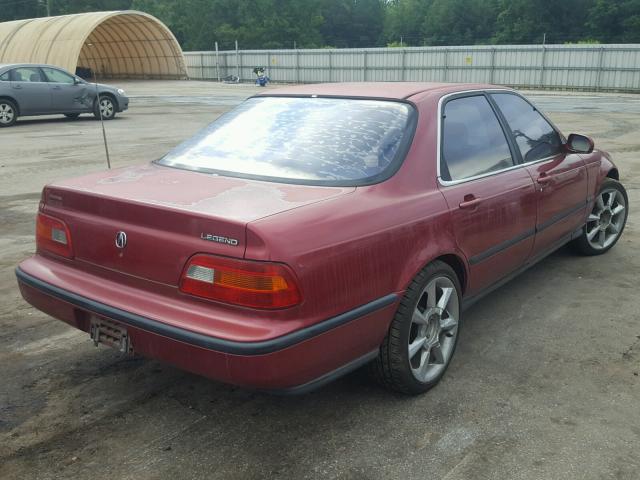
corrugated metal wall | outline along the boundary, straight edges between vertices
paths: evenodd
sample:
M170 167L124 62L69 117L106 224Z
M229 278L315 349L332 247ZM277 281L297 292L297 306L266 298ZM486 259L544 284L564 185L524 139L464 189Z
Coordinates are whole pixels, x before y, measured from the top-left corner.
M185 56L190 79L214 79L237 74L243 81L255 81L255 76L252 71L255 66L265 66L272 81L290 83L372 81L423 81L480 82L532 88L599 90L640 91L640 44L627 45L470 46L351 49L283 50L256 50L212 52L186 52Z

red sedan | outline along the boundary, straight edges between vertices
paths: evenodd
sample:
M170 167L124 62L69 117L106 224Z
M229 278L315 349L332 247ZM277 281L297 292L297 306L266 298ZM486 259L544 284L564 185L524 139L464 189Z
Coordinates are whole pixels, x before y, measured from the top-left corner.
M217 380L253 388L292 392L305 392L365 364L384 385L409 395L426 391L441 379L454 353L464 308L569 241L586 255L602 254L614 246L626 226L628 199L615 164L586 137L574 134L565 137L534 105L513 90L487 85L407 83L300 85L252 97L158 160L148 164L52 183L44 188L37 218L37 254L21 263L16 272L22 295L33 306L90 334L93 341L160 360Z

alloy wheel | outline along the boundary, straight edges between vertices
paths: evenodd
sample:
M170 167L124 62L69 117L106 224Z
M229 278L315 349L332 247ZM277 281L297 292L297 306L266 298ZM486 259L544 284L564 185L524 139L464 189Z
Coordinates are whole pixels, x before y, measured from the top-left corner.
M0 103L0 123L8 125L12 122L15 116L15 112L12 106L6 103Z
M408 345L408 356L412 373L417 380L424 383L432 381L445 369L453 353L458 332L458 324L460 309L458 294L454 284L448 277L442 276L432 279L421 293L412 317Z
M106 98L102 98L100 101L100 112L103 118L110 118L113 116L114 112L114 107L113 103L110 99Z
M601 250L605 249L615 242L623 228L625 220L625 212L626 206L625 199L621 192L616 189L608 189L601 192L596 199L593 209L587 220L586 227L586 237L591 247L597 250Z

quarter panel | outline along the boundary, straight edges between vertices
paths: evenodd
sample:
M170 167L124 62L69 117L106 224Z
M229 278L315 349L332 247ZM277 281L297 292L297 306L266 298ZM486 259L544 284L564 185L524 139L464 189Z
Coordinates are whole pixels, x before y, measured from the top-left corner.
M430 260L442 254L455 251L445 202L440 192L434 191L412 196L399 196L379 187L361 187L351 195L253 222L248 225L246 258L281 261L290 265L298 276L304 300L300 310L302 318L312 318L321 311L324 318L388 294L402 292L413 277Z

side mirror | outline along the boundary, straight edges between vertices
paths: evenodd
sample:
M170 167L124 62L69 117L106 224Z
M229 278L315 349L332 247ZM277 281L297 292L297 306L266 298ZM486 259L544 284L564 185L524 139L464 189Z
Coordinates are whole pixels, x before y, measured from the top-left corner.
M572 153L581 153L586 154L591 153L594 149L594 144L593 140L589 137L583 135L575 134L570 134L567 141L566 146L567 150Z
M74 85L78 85L84 83L82 80L77 77L74 77Z

